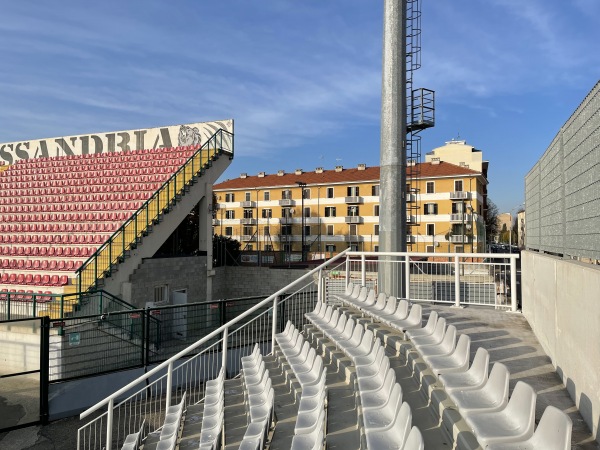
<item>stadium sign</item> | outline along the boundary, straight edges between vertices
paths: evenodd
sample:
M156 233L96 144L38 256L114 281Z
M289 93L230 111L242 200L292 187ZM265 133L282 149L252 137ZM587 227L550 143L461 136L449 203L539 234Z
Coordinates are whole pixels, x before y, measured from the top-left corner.
M50 138L0 144L0 160L7 164L12 164L18 161L43 157L105 153L152 148L158 148L193 145L201 145L220 128L233 133L233 120L222 120L224 121L205 122L144 129L98 133L85 135Z

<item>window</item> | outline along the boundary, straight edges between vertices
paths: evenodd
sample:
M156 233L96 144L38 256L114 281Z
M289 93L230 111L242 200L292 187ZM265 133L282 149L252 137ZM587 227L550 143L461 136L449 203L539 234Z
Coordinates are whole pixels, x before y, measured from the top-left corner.
M310 207L305 207L304 210L304 217L307 218L311 217L311 211Z
M283 245L283 251L286 253L290 253L291 251L291 244L287 244L287 243Z
M310 236L311 234L311 227L309 226L305 226L304 229L304 235L306 236Z
M247 244L245 248L246 250L251 251L253 250L253 245L251 244Z
M327 187L327 198L334 198L334 189L333 187L329 187L328 189Z
M380 205L374 205L374 216L379 216L379 213Z
M168 286L166 285L162 285L160 286L156 286L154 289L154 302L156 303L160 303L165 301L168 300Z
M333 236L334 234L334 226L332 225L327 225L326 228L326 234L330 236Z
M266 244L264 248L265 251L272 252L273 250L273 246L269 244Z
M351 251L358 251L358 244L349 244L348 247L350 250Z
M374 247L374 251L377 252L379 251L379 245L375 245Z
M463 246L456 246L455 249L455 253L463 253L464 249Z
M374 233L372 234L376 235L379 235L379 225L377 224L375 225L374 226Z
M243 211L243 215L245 219L252 219L253 217L253 209L244 209Z
M282 199L292 199L292 191L290 190L283 190L282 193Z
M463 181L461 180L455 180L454 183L454 190L457 191L463 191Z
M373 185L371 189L371 195L374 196L379 196L380 194L380 186L378 185Z
M452 214L462 214L464 210L464 206L463 202L453 202L452 205Z
M426 183L426 193L431 194L431 193L435 193L435 183L432 181Z
M336 217L336 207L325 207L325 217Z
M270 201L270 193L269 191L265 191L263 194L263 200L266 201Z
M253 227L249 226L244 226L243 228L243 232L242 234L246 236L250 236L254 234L254 232Z
M355 205L351 206L348 206L347 210L347 214L348 216L352 216L354 217L359 216L359 207Z
M281 217L284 218L291 218L292 216L291 208L285 207L286 208L282 208L281 213Z
M347 196L351 197L354 196L359 196L359 187L357 186L351 186L347 187Z
M225 213L225 218L228 219L235 219L235 211L233 210L226 210Z
M291 235L292 233L292 226L290 225L283 225L281 228L281 234L287 236Z
M426 252L428 253L432 253L436 252L434 250L434 246L432 245L427 245L426 248Z
M438 205L435 203L428 203L424 205L424 211L425 215L434 215L438 214Z
M356 224L351 224L349 227L349 235L353 236L357 236L358 233L357 232L358 229Z
M263 231L263 235L265 236L269 236L270 234L270 227L268 226L264 226Z
M251 201L251 194L250 192L246 192L245 195L245 201Z
M325 248L327 252L335 252L336 250L336 246L334 245L326 245Z
M233 202L235 201L235 197L234 193L226 193L225 197L225 201L228 202Z
M303 198L306 199L310 199L311 197L311 193L310 189L306 188L304 189L303 190Z
M229 226L230 227L225 227L225 235L228 236L232 236L233 232L233 228Z
M270 209L262 209L262 218L272 218L272 210Z
M427 235L430 236L435 236L435 224L430 223L426 225Z

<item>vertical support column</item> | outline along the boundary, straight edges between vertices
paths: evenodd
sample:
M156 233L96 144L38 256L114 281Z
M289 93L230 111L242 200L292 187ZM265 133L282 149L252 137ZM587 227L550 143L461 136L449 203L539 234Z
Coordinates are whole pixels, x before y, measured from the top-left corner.
M454 258L455 283L455 307L460 307L460 266L459 257L457 254Z
M166 403L165 410L169 407L171 406L172 383L172 381L173 361L168 364L167 375L167 384L166 399Z
M49 343L50 317L45 316L40 319L40 420L42 424L48 424L49 408L48 398L49 392Z
M362 286L366 286L366 258L364 254L362 255L361 256L361 284Z
M275 336L277 333L278 308L278 306L279 298L280 297L276 296L273 301L273 312L272 317L273 321L272 326L271 352L271 354L273 354L276 341Z
M212 301L213 295L213 279L214 275L213 264L212 225L212 213L214 206L212 203L213 199L212 183L204 182L205 190L205 196L200 200L199 211L199 247L200 251L206 251L206 302Z
M346 258L345 277L345 284L344 288L346 289L347 288L350 281L350 258L347 254Z
M386 207L381 209L379 218L380 228L380 252L405 252L407 231L406 216L406 111L407 104L406 93L406 0L384 0L382 90L380 161L380 204ZM404 272L398 273L398 269L387 256L389 263L380 265L379 276L382 291L394 296L402 296L400 279Z
M317 295L317 302L324 302L323 295L323 287L322 283L323 283L322 269L320 269L318 273Z
M225 377L227 377L227 359L228 337L228 327L225 327L223 331L222 350L222 368L225 374Z
M111 398L109 401L107 408L107 416L106 425L107 429L106 432L106 437L105 450L112 450L112 438L113 418L113 414L114 400Z
M517 288L517 277L516 258L512 257L510 261L511 269L511 311L516 313L517 309L517 295L518 297Z
M405 290L405 297L406 299L410 299L410 258L409 253L405 254L405 268L404 272Z

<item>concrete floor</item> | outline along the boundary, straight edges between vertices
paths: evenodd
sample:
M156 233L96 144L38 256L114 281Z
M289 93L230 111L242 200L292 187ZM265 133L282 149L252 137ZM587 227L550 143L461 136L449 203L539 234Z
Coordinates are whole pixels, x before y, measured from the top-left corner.
M520 379L530 384L538 394L536 413L536 423L540 418L546 406L551 404L566 412L573 421L572 449L600 449L600 445L594 439L553 367L549 357L545 354L524 317L518 313L508 313L487 308L472 307L461 309L450 308L446 306L424 305L425 314L434 309L450 323L456 326L460 333L469 333L472 342L471 351L473 356L478 347L484 347L489 351L491 363L501 360L511 371L510 390ZM45 426L35 426L0 434L0 448L8 450L59 450L76 449L77 428L83 425L76 417L57 421ZM355 448L345 443L355 441L358 437L356 426L350 426L351 420L330 414L328 431L331 436L331 448ZM284 397L285 393L279 391L276 399L280 429L279 436L275 432L272 448L286 448L289 431L293 429L293 419L289 412L293 410L291 400ZM348 389L341 373L334 372L332 367L331 378L333 397L339 406L331 405L331 410L338 407L340 411L351 411ZM0 407L8 408L0 412L0 414L11 414L15 407L8 402L0 402ZM226 425L234 428L232 423ZM288 427L288 433L283 432ZM233 394L230 400L234 401Z

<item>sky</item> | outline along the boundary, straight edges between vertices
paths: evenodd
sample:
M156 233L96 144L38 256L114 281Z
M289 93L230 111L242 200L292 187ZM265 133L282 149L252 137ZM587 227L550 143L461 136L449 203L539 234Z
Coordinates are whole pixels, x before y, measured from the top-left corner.
M0 0L0 142L6 142L226 119L235 119L235 158L222 179L280 170L350 167L379 165L383 0L274 0L118 1L86 2L67 0L34 3ZM436 126L422 133L422 154L456 137L481 150L489 164L489 196L503 213L517 208L524 200L524 178L571 114L600 78L600 0L422 0L422 68L415 73L414 87L425 87L436 92Z

